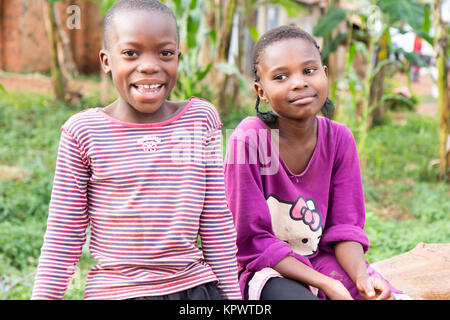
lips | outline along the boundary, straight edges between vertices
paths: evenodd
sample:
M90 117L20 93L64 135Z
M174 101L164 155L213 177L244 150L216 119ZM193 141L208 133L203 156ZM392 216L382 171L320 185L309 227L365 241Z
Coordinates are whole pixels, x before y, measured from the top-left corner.
M316 99L316 95L312 94L304 95L298 95L289 100L289 103L297 105L304 105L308 104L312 102Z

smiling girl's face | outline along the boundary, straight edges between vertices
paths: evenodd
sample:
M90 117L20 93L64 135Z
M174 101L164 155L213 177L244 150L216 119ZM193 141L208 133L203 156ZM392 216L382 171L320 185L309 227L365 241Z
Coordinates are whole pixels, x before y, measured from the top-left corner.
M320 54L318 50L310 41L300 38L293 38L278 41L268 46L261 52L258 63L256 67L259 78L259 82L255 82L255 89L261 100L270 104L272 108L279 117L297 120L303 120L315 116L320 110L324 104L327 97L327 89L328 85L327 76L327 67L322 64Z

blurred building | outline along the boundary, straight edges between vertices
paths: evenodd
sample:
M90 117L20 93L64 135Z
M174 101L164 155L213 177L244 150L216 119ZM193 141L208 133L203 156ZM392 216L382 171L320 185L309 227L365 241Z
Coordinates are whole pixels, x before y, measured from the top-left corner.
M50 58L49 47L43 14L43 0L0 0L0 70L16 72L47 72L50 68ZM78 0L70 0L57 3L58 13L66 35L70 40L70 47L76 67L80 73L91 73L99 70L99 61L98 54L101 44L101 36L102 18L97 4L88 1ZM66 11L69 5L78 5L82 12L81 18L82 20L81 27L69 29L66 22L71 16Z

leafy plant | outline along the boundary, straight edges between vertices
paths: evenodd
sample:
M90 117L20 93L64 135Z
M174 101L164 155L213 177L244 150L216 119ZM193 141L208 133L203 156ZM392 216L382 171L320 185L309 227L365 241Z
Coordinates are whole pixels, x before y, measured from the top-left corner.
M206 99L210 99L212 95L207 83L204 81L213 66L213 61L203 66L199 60L201 49L199 44L203 43L206 39L215 47L216 34L214 30L205 30L200 27L204 16L203 12L205 0L175 0L170 2L170 6L174 13L178 24L180 39L180 47L182 54L178 74L177 84L173 91L173 95L180 99L185 99L195 95Z
M323 55L325 60L334 52L339 44L345 43L347 50L344 74L337 78L332 85L331 97L336 100L337 110L336 116L338 121L349 123L355 134L358 141L358 150L361 162L361 167L364 169L368 155L367 150L367 140L368 130L385 116L387 101L398 100L403 100L404 104L408 102L399 95L395 95L391 92L386 95L386 86L384 78L392 72L392 66L402 71L410 67L402 66L394 60L389 59L388 53L392 48L389 31L390 27L395 26L401 28L406 23L413 27L414 31L424 35L428 34L430 25L428 16L429 12L428 8L417 1L395 0L385 0L371 1L365 0L358 2L361 9L353 10L347 10L334 6L329 7L325 16L320 19L314 30L314 35L324 37L325 43ZM354 30L352 25L348 25L346 32L338 32L337 26L347 20L350 15L357 15L362 19L358 30ZM357 56L361 58L366 66L366 70L355 70L354 61ZM337 93L337 89L349 90L351 99ZM413 54L407 57L413 58ZM336 87L339 82L340 88Z

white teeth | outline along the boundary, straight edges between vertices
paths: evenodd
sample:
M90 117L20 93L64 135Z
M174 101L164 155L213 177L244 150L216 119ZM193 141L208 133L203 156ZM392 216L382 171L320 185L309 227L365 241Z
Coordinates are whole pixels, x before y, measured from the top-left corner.
M149 89L153 89L157 88L161 86L161 84L154 84L150 85L135 85L139 88Z

